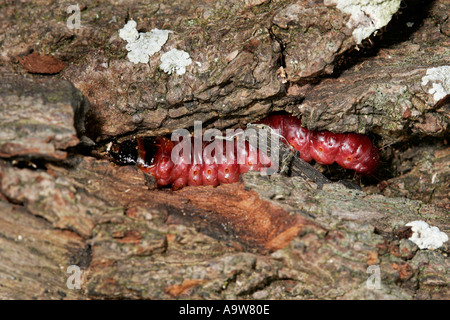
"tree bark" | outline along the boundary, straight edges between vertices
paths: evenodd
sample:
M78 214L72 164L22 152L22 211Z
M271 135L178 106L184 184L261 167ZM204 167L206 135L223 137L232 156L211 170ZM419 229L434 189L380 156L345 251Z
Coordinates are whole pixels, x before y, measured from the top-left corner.
M2 53L0 57L0 244L0 299L439 299L449 299L449 242L434 250L421 250L409 238L412 232L405 224L420 219L450 234L449 205L449 89L444 98L436 101L431 82L423 84L428 69L450 65L449 39L450 3L446 0L427 1L411 0L376 34L358 44L353 35L359 25L335 5L314 1L258 1L240 1L231 6L225 1L174 1L168 2L127 1L120 7L104 1L80 4L81 29L67 28L67 4L60 2L5 5L0 12ZM227 185L188 187L176 191L152 188L147 176L133 165L118 166L108 154L112 144L138 137L154 137L181 128L192 128L194 120L203 121L205 128L237 128L281 109L300 117L308 129L367 133L381 150L380 182L363 179L361 188L353 182L342 181L339 169L307 165L287 148L282 150L292 169L265 177L254 171L241 176L241 182ZM149 64L133 64L126 57L125 43L117 32L132 17L142 32L155 28L173 30L162 50L151 57ZM166 74L159 67L161 55L173 48L187 51L193 60L184 75ZM53 56L67 65L58 75L29 74L46 66L24 67L20 61L36 62L32 51ZM73 265L82 273L70 273ZM79 275L80 287L72 286Z

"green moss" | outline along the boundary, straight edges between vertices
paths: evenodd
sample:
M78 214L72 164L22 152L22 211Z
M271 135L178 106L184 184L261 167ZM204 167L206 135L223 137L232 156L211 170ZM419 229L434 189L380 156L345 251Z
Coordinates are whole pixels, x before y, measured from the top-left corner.
M34 247L30 246L31 247L27 247L27 248L31 254L32 253L34 255L40 256L44 256L44 254L40 251Z

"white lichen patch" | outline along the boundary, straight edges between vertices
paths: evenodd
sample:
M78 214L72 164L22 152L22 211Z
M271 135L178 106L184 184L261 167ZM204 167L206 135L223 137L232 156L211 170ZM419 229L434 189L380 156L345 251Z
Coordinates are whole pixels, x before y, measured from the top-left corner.
M154 29L149 32L143 33L139 33L136 28L137 23L131 19L123 28L119 30L119 36L124 40L128 42L126 48L128 52L127 56L130 61L136 64L139 63L148 63L151 56L158 52L167 41L169 34L173 32L169 30L164 30Z
M387 25L391 19L394 13L396 13L400 7L401 0L324 0L325 5L330 5L334 4L341 11L350 15L350 19L347 24L347 27L353 29L353 37L357 44L359 44L377 30Z
M449 240L449 239L446 233L440 231L438 227L431 226L427 223L423 221L413 221L405 225L410 226L413 233L409 239L417 245L421 249L436 249L442 246L445 242Z
M425 86L431 82L432 86L428 91L428 93L433 95L433 99L437 102L445 97L450 94L450 66L439 66L441 67L429 68L426 73L426 74L422 79L422 85Z
M137 40L138 36L138 32L136 28L137 27L137 23L133 20L131 20L127 22L123 28L119 30L119 37L128 42L133 42Z
M190 65L192 61L188 53L184 51L175 49L171 49L171 50L165 53L161 57L161 61L160 68L165 72L169 74L176 72L177 75L183 75L186 71L186 67Z

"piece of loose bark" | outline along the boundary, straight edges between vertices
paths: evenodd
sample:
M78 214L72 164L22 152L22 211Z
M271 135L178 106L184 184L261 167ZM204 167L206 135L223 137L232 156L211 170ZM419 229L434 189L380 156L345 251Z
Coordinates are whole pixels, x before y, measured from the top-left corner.
M325 183L330 183L332 182L311 165L299 157L299 153L292 148L279 141L278 147L279 149L280 169L281 173L288 174L291 176L299 176L305 180L314 182L320 190ZM275 145L272 142L272 135L268 133L263 135L267 137L267 150L269 154L274 151L271 147ZM263 133L261 130L267 130L259 125L250 125L250 127L258 130L258 136ZM254 141L247 136L246 137L249 143L258 148L257 143L255 146ZM274 138L279 140L279 137Z
M57 74L65 68L66 64L62 61L50 55L41 55L35 51L30 54L22 57L18 57L19 62L27 71L31 73L48 74Z

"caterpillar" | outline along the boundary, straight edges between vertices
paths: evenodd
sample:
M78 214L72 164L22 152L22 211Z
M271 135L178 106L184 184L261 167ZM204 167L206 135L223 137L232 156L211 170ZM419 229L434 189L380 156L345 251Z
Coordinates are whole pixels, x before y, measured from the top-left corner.
M191 149L190 158L180 154L180 161L174 163L170 157L177 143L165 137L157 137L151 142L150 147L144 144L144 140L138 138L138 147L137 166L143 171L149 173L156 178L159 187L171 185L174 190L187 186L209 185L216 186L220 184L238 182L240 175L251 170L259 171L270 166L270 158L246 141L239 147L234 144L230 148L224 141L204 142L199 150ZM301 120L288 114L277 114L266 118L256 123L266 125L273 129L278 129L284 143L289 145L299 152L302 159L308 162L315 160L318 164L329 165L335 162L342 167L366 175L372 175L379 163L379 151L365 135L353 133L334 133L327 131L313 131L301 126ZM219 152L213 154L209 161L201 161L209 147L213 143L220 145ZM220 155L224 161L215 162Z
M187 185L191 186L206 185L216 186L220 184L231 183L239 181L239 176L249 171L260 171L262 168L270 166L270 158L266 155L262 154L253 146L246 141L242 141L244 145L240 148L236 143L229 149L227 149L226 141L203 142L200 150L191 149L191 158L184 158L181 152L179 160L175 164L171 158L173 150L178 143L170 140L165 137L157 137L153 142L153 146L156 146L156 151L148 157L146 151L143 140L138 139L138 152L139 154L137 164L141 170L154 176L158 185L161 186L171 185L174 190L179 189ZM219 154L212 154L212 157L208 157L206 153L208 149L213 144L221 146L222 152L222 159L218 162Z
M372 143L369 138L361 134L351 133L334 133L327 131L317 131L309 130L301 126L301 120L296 118L291 115L272 115L260 121L259 123L265 124L274 129L279 129L282 136L286 139L287 143L300 152L300 157L307 162L314 160L318 163L324 165L330 165L335 162L343 168L353 170L361 174L368 175L373 174L379 163L379 154L378 150Z

